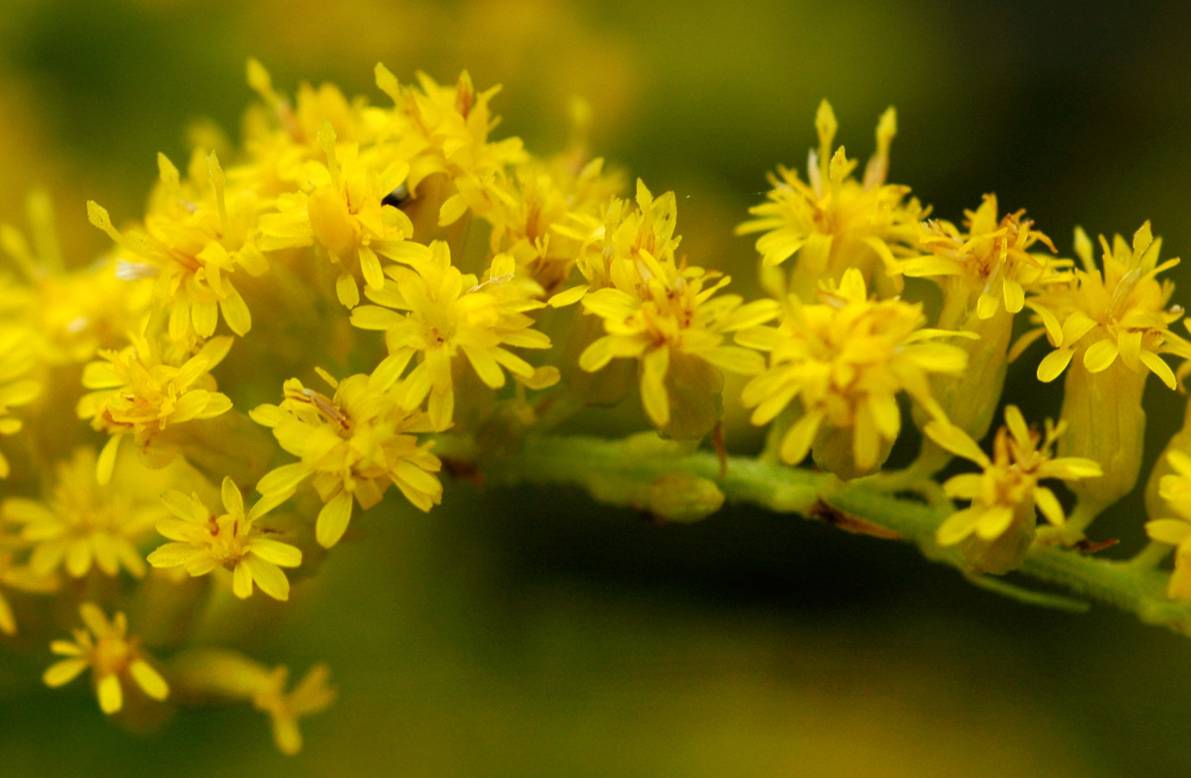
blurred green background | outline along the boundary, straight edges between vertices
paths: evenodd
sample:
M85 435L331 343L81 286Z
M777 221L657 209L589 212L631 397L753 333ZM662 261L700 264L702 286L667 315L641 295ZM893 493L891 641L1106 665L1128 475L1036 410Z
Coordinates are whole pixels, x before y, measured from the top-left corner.
M914 550L783 517L730 509L697 526L658 528L628 512L601 508L570 492L485 493L452 483L443 509L427 517L405 510L370 517L287 608L276 610L248 648L259 658L297 665L329 660L342 695L331 711L305 723L306 752L292 761L275 754L259 714L242 708L183 713L162 731L131 737L104 721L81 685L55 694L22 681L42 665L0 655L0 775L907 775L1087 776L1191 775L1191 643L1103 609L1082 617L1032 610L969 587L952 571L927 565ZM67 245L80 258L103 246L84 220L83 201L95 197L122 214L136 212L154 175L157 149L180 157L188 122L207 116L233 133L249 95L242 78L245 57L258 56L288 89L299 79L338 81L349 93L371 92L372 65L382 59L405 80L419 67L447 80L466 66L481 86L502 81L503 133L519 134L540 151L563 142L568 99L581 94L595 107L594 147L659 190L676 189L687 252L747 277L753 266L752 241L730 235L777 162L801 164L814 139L811 119L821 96L833 100L850 153L867 156L877 113L892 102L901 112L892 173L948 219L995 191L1006 208L1025 207L1065 250L1077 222L1094 232L1131 231L1149 217L1172 255L1191 250L1190 48L1186 5L1130 5L1095 13L1086 4L793 1L632 3L550 0L511 3L273 0L263 2L0 0L0 220L17 220L26 189L43 184L54 192ZM1151 384L1151 453L1181 420L1183 400ZM1035 414L1058 412L1058 395L1038 388L1025 365L1009 388ZM1096 528L1101 535L1140 537L1141 500L1132 500Z

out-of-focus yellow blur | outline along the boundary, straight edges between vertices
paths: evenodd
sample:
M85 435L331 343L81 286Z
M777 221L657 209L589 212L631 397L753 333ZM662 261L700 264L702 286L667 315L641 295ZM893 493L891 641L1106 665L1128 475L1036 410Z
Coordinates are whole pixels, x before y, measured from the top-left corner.
M342 695L331 711L308 722L305 753L291 762L276 754L259 718L246 709L185 712L161 731L129 735L109 726L81 688L52 694L36 683L42 664L0 652L0 775L700 775L1089 776L1191 774L1191 643L1106 611L1080 617L1026 609L972 588L908 550L790 519L730 510L698 526L658 528L566 492L497 494L453 484L441 512L369 517L360 533L259 632L253 651L266 660L331 663ZM104 244L83 215L88 197L131 213L148 190L158 149L177 154L192 123L208 118L233 136L248 93L241 74L248 55L266 62L278 82L334 80L353 93L371 91L372 66L381 59L402 79L421 68L445 80L467 67L480 86L501 82L502 129L543 150L564 142L571 99L583 97L594 111L593 146L658 190L677 189L684 248L702 264L725 266L751 285L752 243L731 233L776 163L801 163L813 138L811 119L819 97L833 99L850 153L868 154L875 118L888 103L899 107L901 130L893 150L893 175L950 219L993 190L1008 208L1025 207L1065 250L1077 222L1094 231L1129 231L1150 217L1173 255L1191 250L1191 99L1187 15L1131 7L1100 17L1081 4L880 2L681 2L621 4L592 1L450 2L374 0L140 1L4 0L0 23L0 221L18 220L27 188L45 185L55 197L66 247L81 263ZM1180 418L1182 399L1157 393L1150 400L1153 446ZM1055 413L1058 399L1019 374L1008 390L1038 413ZM1130 501L1105 523L1107 533L1139 537L1141 501Z

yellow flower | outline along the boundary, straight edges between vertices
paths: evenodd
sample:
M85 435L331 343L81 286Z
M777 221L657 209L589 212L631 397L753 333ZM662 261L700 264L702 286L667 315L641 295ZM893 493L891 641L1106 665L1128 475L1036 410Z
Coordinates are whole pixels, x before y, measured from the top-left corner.
M440 85L424 73L417 73L418 87L401 87L392 73L382 64L378 64L375 73L378 87L394 101L396 109L391 132L415 153L410 162L408 188L410 193L424 198L423 184L433 177L445 177L451 184L438 212L438 226L447 226L459 220L472 204L483 207L483 200L492 195L494 182L508 167L521 164L527 159L521 140L515 137L496 141L489 140L490 131L500 122L491 112L490 101L500 90L499 85L477 93L469 74L463 71L454 86Z
M325 164L313 163L308 168L309 190L281 195L277 198L277 213L264 215L261 220L262 249L275 250L315 245L341 268L336 284L337 298L349 309L359 303L359 290L355 275L358 270L368 288L380 289L385 281L380 256L400 262L410 255L417 256L425 249L405 240L413 231L413 225L403 211L385 202L385 197L403 183L409 172L409 164L400 160L387 161L364 153L357 144L336 145L335 129L327 122L319 131L318 140L325 156Z
M903 390L935 419L944 416L930 392L929 377L933 374L957 374L965 368L968 354L958 346L936 342L961 333L923 328L925 317L920 306L896 299L882 300L869 299L862 273L854 268L847 270L838 286L826 282L820 291L820 304L803 304L793 295L779 326L744 330L737 335L737 343L769 353L769 367L746 385L741 396L744 406L753 408L752 423L764 426L797 401L800 415L781 438L780 457L789 464L799 463L813 450L817 463L845 479L868 473L883 462L902 425L896 398Z
M158 156L160 181L142 226L122 232L115 228L107 211L92 200L87 205L89 220L122 248L124 263L145 266L148 272L156 275L156 295L169 312L168 329L171 340L180 341L194 334L204 339L214 334L221 314L230 331L243 337L251 328L251 312L230 277L240 269L255 277L267 272L268 264L257 243L256 231L259 207L257 195L242 187L227 191L226 177L215 155L196 155L189 180L182 182L179 171L163 154Z
M329 684L329 669L323 664L315 665L289 692L285 691L290 672L283 665L271 668L238 653L222 649L203 648L189 650L178 656L172 664L173 676L178 686L192 695L247 701L270 717L275 745L285 755L293 755L301 751L302 739L297 725L300 718L326 709L334 701L335 691Z
M246 72L248 85L261 97L263 104L251 107L245 118L246 131L244 145L249 161L234 170L233 176L267 197L297 190L304 175L305 163L324 154L318 136L323 127L329 124L338 138L345 143L366 143L374 139L383 121L369 121L371 110L360 100L348 100L338 87L325 82L317 87L302 82L293 99L277 93L267 70L256 59L248 59Z
M190 576L203 576L220 566L232 570L233 593L242 600L252 595L254 582L267 596L283 601L289 598L290 584L281 567L299 567L303 556L298 548L267 536L267 531L258 526L257 521L291 496L285 492L273 494L260 500L246 513L241 493L231 478L224 477L221 491L224 513L218 515L208 509L198 496L171 490L162 499L172 516L157 521L157 531L172 542L162 545L148 556L149 564L159 568L183 567Z
M755 244L766 266L774 267L794 257L798 258L788 288L806 301L812 300L820 279L839 280L846 268L857 267L870 283L896 274L895 253L907 253L918 237L919 222L927 213L914 198L907 201L909 187L886 183L889 161L889 148L896 132L896 115L891 107L881 116L876 130L877 148L866 167L862 181L852 176L858 163L848 159L842 146L832 151L838 123L829 103L824 99L817 112L815 121L820 147L809 154L806 183L792 168L781 167L769 177L772 188L766 202L749 209L755 218L738 226L737 234L764 233Z
M591 373L600 370L615 358L639 359L640 391L643 406L653 425L665 429L672 424L672 397L677 401L682 416L691 412L681 394L691 390L692 365L684 365L692 360L712 368L710 380L694 390L698 394L718 398L723 379L717 371L753 376L764 368L764 360L754 351L724 342L728 334L764 324L777 315L777 305L769 299L745 304L739 295L717 295L731 280L726 276L697 267L685 267L655 259L644 251L635 262L622 258L611 264L610 285L584 295L583 309L602 318L606 334L591 343L579 357L580 368ZM694 423L692 432L679 437L702 437L718 419L718 410L702 423ZM680 418L679 429L688 429L691 425Z
M90 668L100 707L105 714L112 715L122 710L125 695L124 686L130 683L152 700L163 701L168 697L169 687L166 681L152 665L148 656L141 647L139 639L128 636L126 616L118 611L110 622L98 607L90 602L80 605L80 613L85 629L74 629L73 640L55 640L50 645L52 653L65 657L49 667L43 675L44 682L51 687L58 687L69 683L85 670Z
M900 270L909 277L927 277L937 282L943 293L943 306L938 319L939 328L962 329L978 336L960 344L969 352L969 368L958 376L939 376L932 381L932 392L951 421L977 440L985 435L991 425L1006 377L1014 316L1023 309L1027 293L1036 293L1070 278L1065 270L1069 262L1039 253L1036 248L1054 249L1048 237L1033 228L1033 222L1024 219L1024 210L998 217L996 196L987 194L978 210L965 212L964 232L946 221L929 221L918 244L929 255L899 261ZM921 462L929 472L945 464L945 453L924 445Z
M1094 264L1092 244L1081 230L1076 233L1076 251L1083 267L1075 269L1072 283L1049 287L1028 301L1043 327L1024 335L1015 352L1044 333L1054 348L1038 365L1037 377L1048 383L1066 371L1062 416L1070 431L1060 443L1060 454L1089 457L1101 463L1105 476L1073 487L1081 503L1068 528L1081 532L1099 511L1129 492L1138 480L1144 445L1145 415L1141 402L1146 378L1151 371L1172 389L1176 386L1175 374L1161 355L1191 356L1191 344L1171 331L1169 326L1182 317L1182 307L1169 305L1174 285L1156 277L1179 262L1175 259L1159 262L1161 240L1153 237L1148 221L1134 234L1131 246L1118 234L1111 244L1100 238L1103 255L1100 269Z
M626 262L631 266L643 260L672 265L676 263L676 253L682 238L675 234L677 219L676 197L671 191L655 198L641 179L637 180L635 200L613 199L597 215L572 211L565 222L554 227L555 233L580 244L574 262L585 282L554 295L550 300L550 306L561 307L579 301L589 292L614 285L611 269Z
M533 160L517 168L506 183L494 185L496 192L489 207L475 210L492 226L489 244L493 254L509 253L513 256L519 269L540 284L548 296L560 291L583 248L583 240L575 237L575 223L590 218L598 218L602 209L623 186L620 175L604 173L603 159L595 159L578 166L569 155L546 161Z
M918 244L930 255L902 260L897 264L904 276L936 278L944 292L948 307L956 309L954 317L974 309L980 319L991 319L1000 309L1015 315L1023 309L1027 292L1041 291L1048 285L1067 280L1065 262L1030 250L1040 244L1054 253L1054 245L1045 234L1033 228L1033 222L1024 218L1024 210L1008 213L998 220L997 196L988 194L977 211L965 211L965 233L943 220L929 221Z
M32 403L41 392L41 384L30 376L35 364L35 358L32 347L31 334L16 328L0 327L0 436L13 436L22 429L23 421L15 414L14 409ZM0 451L0 478L6 478L10 471L10 464L4 454Z
M1017 566L1033 538L1037 512L1057 528L1065 524L1065 513L1056 495L1040 482L1049 479L1072 481L1101 476L1101 467L1090 459L1074 457L1053 457L1054 448L1065 428L1047 421L1044 435L1028 427L1019 409L1011 404L1005 411L1006 425L998 430L993 445L993 457L987 456L973 439L956 426L940 421L929 423L925 431L939 446L980 466L982 473L957 475L943 484L948 496L969 501L970 505L948 517L937 530L937 542L943 546L953 546L975 539L963 549L969 562L982 571L1000 573Z
M316 538L323 547L333 547L347 530L355 501L365 510L379 503L390 484L395 485L414 506L425 512L441 501L442 487L435 474L441 469L441 461L431 453L429 444L420 444L416 435L432 430L424 414L402 410L391 387L397 376L391 357L372 375L357 374L338 382L324 372L319 373L335 391L331 398L303 386L296 378L284 382L285 397L280 405L262 405L250 412L254 421L271 428L280 446L301 461L276 468L262 478L256 487L270 504L281 500L309 477L324 504L316 522Z
M132 344L119 351L100 351L101 360L89 363L83 372L83 385L92 391L78 400L77 413L81 419L90 419L93 427L110 435L97 464L100 483L105 485L110 479L120 441L126 435L131 435L143 448L169 426L219 416L232 408L231 399L215 390L215 382L208 372L223 360L231 345L231 338L219 337L206 342L196 354L176 365L165 359L161 348L144 335L132 335Z
M144 573L144 564L138 547L159 517L164 513L155 501L143 501L126 489L100 485L97 479L96 453L91 448L79 448L70 459L58 465L55 484L44 501L13 497L0 503L0 516L6 521L20 526L20 538L32 547L29 563L32 572L40 576L49 576L61 567L73 578L82 578L95 566L106 576L115 577L122 568L139 579Z
M1146 531L1150 538L1176 547L1175 566L1168 585L1168 596L1173 599L1191 600L1191 456L1177 450L1170 450L1165 458L1173 471L1161 478L1160 493L1167 506L1175 513L1176 517L1155 519L1146 523Z
M381 289L368 289L365 294L377 305L363 305L352 311L351 323L359 329L385 331L390 356L387 362L398 376L416 356L417 364L400 383L395 394L399 406L411 412L428 399L429 422L437 431L451 426L455 405L454 370L466 362L485 385L496 390L506 385L506 371L531 388L542 388L557 381L557 371L552 368L536 368L509 349L545 349L551 346L550 338L533 328L533 319L526 313L544 306L538 299L541 289L533 280L517 275L514 259L508 254L495 256L483 281L452 266L448 244L437 241L431 244L427 258L413 261L413 267L391 266L385 270L389 278Z
M1172 353L1185 358L1191 355L1191 345L1170 331L1170 325L1183 316L1180 306L1167 306L1175 288L1170 281L1159 281L1157 276L1180 263L1177 258L1158 263L1162 240L1154 238L1148 221L1137 230L1130 245L1119 235L1114 236L1112 246L1101 236L1102 266L1096 267L1091 243L1081 229L1076 232L1076 251L1083 266L1075 270L1072 284L1048 288L1030 301L1043 326L1023 337L1033 339L1045 334L1054 348L1038 365L1037 376L1043 382L1053 381L1067 368L1077 353L1081 353L1080 366L1090 373L1102 373L1120 359L1131 372L1151 371L1172 389L1176 386L1174 373L1159 354Z
M328 666L320 664L312 667L297 685L287 692L288 668L276 667L269 676L269 682L257 691L253 698L253 705L270 716L275 745L285 755L296 755L302 748L302 737L297 725L299 718L323 711L334 701L336 691L328 684L330 673Z
M98 348L115 346L148 308L153 285L145 279L120 277L118 264L111 255L82 268L65 271L57 240L49 198L42 192L35 192L29 196L29 219L32 229L32 245L13 227L0 224L0 248L12 259L23 278L21 284L0 284L0 318L12 317L30 327L39 361L53 365L91 360Z

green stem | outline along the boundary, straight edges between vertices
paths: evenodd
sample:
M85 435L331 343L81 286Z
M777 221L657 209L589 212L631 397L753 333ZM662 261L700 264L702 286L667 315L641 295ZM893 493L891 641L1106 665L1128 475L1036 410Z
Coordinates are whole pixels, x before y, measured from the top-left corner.
M444 435L438 442L435 452L447 459L470 461L477 466L489 485L550 484L577 486L604 503L649 510L657 503L657 486L680 488L713 485L726 501L827 520L845 529L914 543L932 560L955 567L971 578L957 552L937 546L934 533L947 512L916 501L897 497L860 482L842 483L832 475L744 457L729 457L722 463L714 453L697 451L677 443L660 440L652 433L616 440L577 436L541 436L528 438L518 451L477 459L475 449L464 440ZM1035 543L1016 575L1066 592L1076 598L1110 605L1135 614L1141 621L1191 634L1191 603L1170 601L1165 594L1167 573L1143 566L1092 557L1071 549ZM986 587L1003 593L1013 588L1017 599L1030 601L1029 591L1010 583ZM1056 598L1040 593L1033 600L1052 604ZM704 515L719 506L709 503Z

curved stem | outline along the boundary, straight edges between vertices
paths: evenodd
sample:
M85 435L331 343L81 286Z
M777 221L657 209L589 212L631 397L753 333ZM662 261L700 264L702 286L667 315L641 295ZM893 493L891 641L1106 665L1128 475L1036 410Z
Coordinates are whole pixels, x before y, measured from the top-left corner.
M463 439L446 436L440 438L435 452L447 459L475 464L487 483L495 485L550 484L578 486L603 503L650 510L657 485L671 485L676 475L714 484L726 501L824 520L845 530L915 543L927 558L957 568L970 578L958 553L935 544L935 531L946 515L946 510L895 496L862 482L842 483L832 475L745 457L728 457L725 464L714 454L660 439L650 433L617 440L578 436L530 436L519 450L476 460L476 450ZM1146 566L1095 558L1071 549L1035 543L1017 576L1064 590L1073 597L1104 603L1135 614L1141 620L1191 635L1191 603L1171 601L1164 595L1168 574ZM1022 587L1013 586L1021 600ZM1049 599L1039 594L1038 603Z

